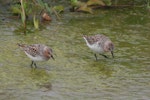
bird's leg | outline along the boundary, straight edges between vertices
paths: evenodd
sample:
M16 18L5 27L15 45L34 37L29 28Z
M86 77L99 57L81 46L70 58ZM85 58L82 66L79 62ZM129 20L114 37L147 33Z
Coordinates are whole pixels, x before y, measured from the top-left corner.
M113 51L112 50L111 52L113 59L114 57Z
M102 56L106 58L109 58L105 55L103 54L99 54Z
M35 62L34 63L35 68L37 68L37 66Z
M30 68L34 68L32 66L34 62L35 61L32 61L30 66L32 67Z
M97 62L97 59L98 61L97 56L95 53L94 55L96 59Z

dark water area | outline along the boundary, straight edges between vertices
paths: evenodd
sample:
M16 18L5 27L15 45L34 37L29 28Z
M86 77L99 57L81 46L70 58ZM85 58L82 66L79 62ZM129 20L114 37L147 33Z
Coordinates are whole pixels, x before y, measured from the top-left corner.
M150 61L150 53L149 55L150 47L150 32L150 13L146 9L142 8L125 8L123 9L107 9L97 10L92 14L88 14L76 12L64 12L60 21L54 20L50 24L46 25L44 29L30 33L29 31L26 35L20 35L15 31L22 23L11 18L9 12L1 11L0 18L0 100L70 100L150 100ZM82 37L82 34L93 35L99 33L104 34L110 38L114 42L115 46L114 54L116 58L112 59L111 54L107 53L110 58L111 59L107 59L101 56L98 56L98 61L96 61L92 52L86 45L86 44ZM37 62L38 68L35 70L31 69L30 66L31 61L17 45L17 43L33 44L37 43L41 43L46 45L50 47L54 50L55 61L51 60L44 62Z

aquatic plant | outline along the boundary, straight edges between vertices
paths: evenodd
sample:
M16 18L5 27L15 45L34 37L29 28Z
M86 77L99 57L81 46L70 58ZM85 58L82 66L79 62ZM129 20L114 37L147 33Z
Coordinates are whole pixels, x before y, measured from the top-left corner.
M150 11L150 1L148 0L147 1L147 6L146 6L149 11Z
M41 23L39 23L42 17L42 21L43 20L51 21L51 19L49 15L50 14L52 13L51 10L50 6L46 3L45 3L41 0L30 0L32 1L26 0L15 0L12 6L11 7L13 12L12 13L16 15L19 15L23 24L24 32L25 35L26 33L27 25L27 21L29 21L33 22L34 27L35 29L39 29L39 24ZM45 16L42 15L44 14ZM49 18L48 20L46 19Z
M78 11L90 13L94 13L93 12L92 10L94 6L97 7L103 6L101 7L106 6L110 6L111 4L111 0L88 0L87 2L83 2L76 0L69 0L71 1L72 9L70 10L74 11Z
M26 33L26 15L25 10L26 6L25 8L25 2L22 1L24 0L20 0L21 6L21 17L24 29L24 33Z

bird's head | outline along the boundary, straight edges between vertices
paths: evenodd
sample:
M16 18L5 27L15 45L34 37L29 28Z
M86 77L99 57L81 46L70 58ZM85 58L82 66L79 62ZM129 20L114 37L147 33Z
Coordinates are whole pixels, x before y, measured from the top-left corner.
M54 60L55 60L54 56L53 55L52 49L46 47L45 49L44 47L44 54L48 59L51 58Z
M113 51L114 49L114 45L111 41L107 41L104 46L104 50L107 52L111 52L113 59L114 57Z

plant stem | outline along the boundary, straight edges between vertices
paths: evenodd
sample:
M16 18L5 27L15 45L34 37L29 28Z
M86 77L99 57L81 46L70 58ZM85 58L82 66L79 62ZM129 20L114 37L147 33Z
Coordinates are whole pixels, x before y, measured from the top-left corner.
M21 13L21 17L23 24L24 30L24 34L26 34L26 16L24 6L23 2L24 4L23 0L20 0L22 12Z

